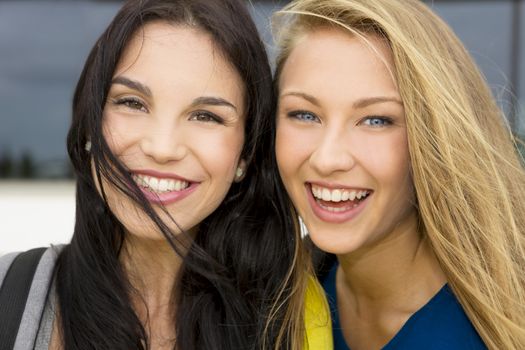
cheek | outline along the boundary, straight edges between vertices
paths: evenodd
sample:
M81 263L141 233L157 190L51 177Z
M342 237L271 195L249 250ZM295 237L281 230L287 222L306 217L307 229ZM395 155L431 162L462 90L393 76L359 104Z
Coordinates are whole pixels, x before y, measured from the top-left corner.
M397 132L389 135L383 135L388 137L369 138L368 142L362 142L360 148L360 157L364 162L368 171L380 182L379 185L402 185L406 183L410 180L410 164L409 159L408 146L405 134L401 132Z
M390 151L389 160L387 164L388 168L391 169L391 175L394 181L397 180L402 185L407 185L411 183L410 174L410 164L408 148L406 137L404 135L401 137L395 138L389 146Z
M141 131L146 130L146 126L141 119L137 118L132 119L130 118L125 118L119 114L109 113L105 113L103 121L103 135L111 151L117 156L123 155L126 149L130 147L133 144L139 141L141 137Z
M151 227L151 222L147 219L147 215L135 205L131 199L121 192L106 178L102 177L102 184L107 203L111 211L124 226L129 230L138 226L146 226ZM96 176L95 167L92 162L92 174L95 184L100 197L103 197L101 188L98 180Z
M305 133L286 124L286 122L283 122L278 125L276 136L276 156L280 174L286 184L293 180L294 176L298 176L295 172L299 170L300 165L308 156L309 151L305 146L303 141L306 137Z
M234 130L230 130L230 132L202 134L202 137L196 138L193 147L194 151L201 160L203 166L211 176L218 177L218 180L224 180L231 181L237 167L244 142L244 129L240 127Z

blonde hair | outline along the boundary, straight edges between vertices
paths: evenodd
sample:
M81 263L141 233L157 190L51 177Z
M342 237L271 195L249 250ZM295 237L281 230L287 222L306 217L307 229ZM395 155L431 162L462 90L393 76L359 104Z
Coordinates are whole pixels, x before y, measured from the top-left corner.
M525 350L525 172L518 156L511 132L484 79L464 47L449 27L419 0L299 0L291 3L275 16L276 23L282 27L276 34L280 52L277 61L277 80L284 64L295 44L304 34L323 26L334 26L363 38L370 34L379 35L387 41L391 49L394 62L393 73L404 104L411 164L421 233L429 242L447 277L448 282L469 318L489 349Z

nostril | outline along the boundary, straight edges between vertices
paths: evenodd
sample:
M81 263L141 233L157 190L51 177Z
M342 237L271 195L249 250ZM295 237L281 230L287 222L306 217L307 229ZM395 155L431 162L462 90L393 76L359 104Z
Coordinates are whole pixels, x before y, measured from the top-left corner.
M348 171L352 169L355 164L354 159L350 153L344 150L323 150L319 149L311 155L309 163L315 169L321 174L330 174L334 172L343 171Z
M188 148L185 144L165 141L160 140L146 140L141 143L141 148L143 153L147 156L153 159L159 163L163 163L180 160L184 158L188 153Z

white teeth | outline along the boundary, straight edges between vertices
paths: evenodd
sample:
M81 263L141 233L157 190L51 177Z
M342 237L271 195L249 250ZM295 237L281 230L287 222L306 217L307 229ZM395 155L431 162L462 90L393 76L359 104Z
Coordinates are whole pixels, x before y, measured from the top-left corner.
M160 179L159 182L158 187L160 191L167 191L169 183L169 180L165 179Z
M149 177L149 181L147 181L150 188L155 189L155 190L159 189L159 178Z
M340 202L342 198L342 195L340 190L335 190L332 192L331 199L332 201L336 202Z
M357 190L350 190L336 189L332 190L327 188L323 188L318 186L312 185L311 187L311 191L314 197L321 200L325 201L338 202L350 200L350 201L363 199L370 193L366 190L355 191Z
M167 179L159 178L138 174L133 174L132 176L135 182L141 187L147 188L151 191L161 193L175 191L180 191L185 189L189 186L189 182L172 179Z
M136 175L132 175L133 180L140 186L144 184L142 184L142 179L138 178Z
M330 201L331 197L331 195L330 190L329 190L325 188L322 191L322 199L325 201Z

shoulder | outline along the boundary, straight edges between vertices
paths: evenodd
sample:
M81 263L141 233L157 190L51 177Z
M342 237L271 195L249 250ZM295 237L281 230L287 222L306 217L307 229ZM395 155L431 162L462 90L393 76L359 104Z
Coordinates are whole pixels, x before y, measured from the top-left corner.
M322 288L314 277L310 276L305 296L305 319L306 341L305 349L333 349L332 338L331 321L330 314L327 302Z
M53 271L56 261L60 253L63 249L65 245L54 245L49 247L32 249L24 252L13 252L0 256L0 285L3 285L4 280L13 264L14 261L21 259L25 256L26 259L32 254L34 254L37 262L36 269L34 273L34 278L38 278Z
M34 298L38 295L45 294L51 282L54 272L57 259L65 245L54 245L46 248L37 248L22 252L10 253L0 257L0 286L3 294L7 293L11 295L10 289L28 290L28 292L26 308L30 306Z
M63 246L54 246L47 248L37 248L25 252L8 254L0 258L0 282L1 286L0 301L0 309L10 311L0 316L0 320L9 324L11 328L5 328L0 338L7 337L9 343L18 349L32 349L37 335L42 314L52 280L56 260Z
M432 300L412 317L385 350L404 349L417 349L424 348L427 350L481 350L487 349L480 337L453 293L446 284Z
M9 253L2 256L0 256L0 284L1 286L5 277L5 276L13 261L20 253L21 252L12 252L14 253Z

